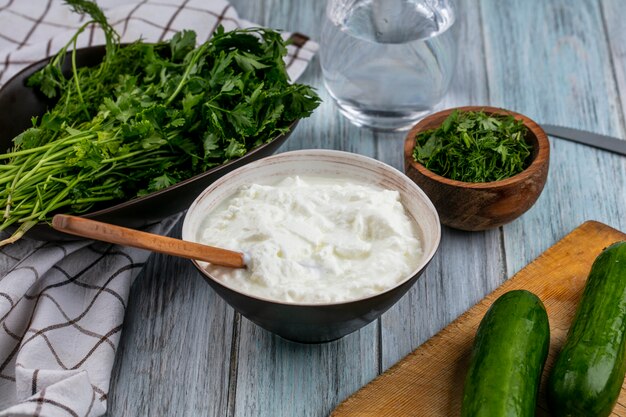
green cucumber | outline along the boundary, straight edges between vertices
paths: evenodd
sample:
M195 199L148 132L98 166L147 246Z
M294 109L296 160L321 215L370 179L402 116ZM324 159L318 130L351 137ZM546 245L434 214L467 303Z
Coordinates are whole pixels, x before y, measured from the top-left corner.
M461 417L534 417L536 402L539 383L548 351L550 334L547 313L541 300L531 292L523 290L514 290L504 294L495 301L484 316L478 328L471 353L470 364L464 388Z
M626 242L620 242L607 247L594 261L564 346L557 358L548 380L548 402L554 417L604 417L610 415L619 395L626 371Z

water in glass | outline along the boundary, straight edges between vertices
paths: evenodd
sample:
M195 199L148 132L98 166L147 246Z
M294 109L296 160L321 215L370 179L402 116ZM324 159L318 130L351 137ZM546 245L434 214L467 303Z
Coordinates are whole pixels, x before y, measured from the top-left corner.
M455 10L449 0L328 0L326 16L322 29L320 53L325 85L342 113L355 124L388 130L406 130L419 119L431 112L447 91L453 74L456 58L456 37L452 29L455 18Z

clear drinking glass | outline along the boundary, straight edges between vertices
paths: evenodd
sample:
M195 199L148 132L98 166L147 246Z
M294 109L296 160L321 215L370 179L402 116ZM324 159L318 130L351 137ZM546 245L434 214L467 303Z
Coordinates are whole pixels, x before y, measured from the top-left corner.
M454 72L457 52L457 37L453 28L455 20L455 10L451 0L328 0L326 14L322 28L320 54L325 85L342 113L355 124L385 130L404 130L432 111L446 93Z

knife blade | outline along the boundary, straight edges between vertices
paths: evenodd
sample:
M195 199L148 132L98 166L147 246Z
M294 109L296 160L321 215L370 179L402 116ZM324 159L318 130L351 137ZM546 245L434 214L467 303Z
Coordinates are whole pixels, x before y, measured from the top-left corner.
M626 140L619 139L614 137L599 134L572 128L547 124L541 124L541 126L548 135L598 148L604 150L626 156Z

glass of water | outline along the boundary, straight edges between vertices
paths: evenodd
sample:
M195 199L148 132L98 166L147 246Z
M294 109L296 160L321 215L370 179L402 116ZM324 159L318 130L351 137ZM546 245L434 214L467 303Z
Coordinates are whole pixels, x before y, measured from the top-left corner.
M451 0L327 0L327 8L321 36L320 55L325 85L342 113L355 124L383 130L404 130L432 111L444 96L450 84L455 67L457 51L457 37L454 29L455 9Z

